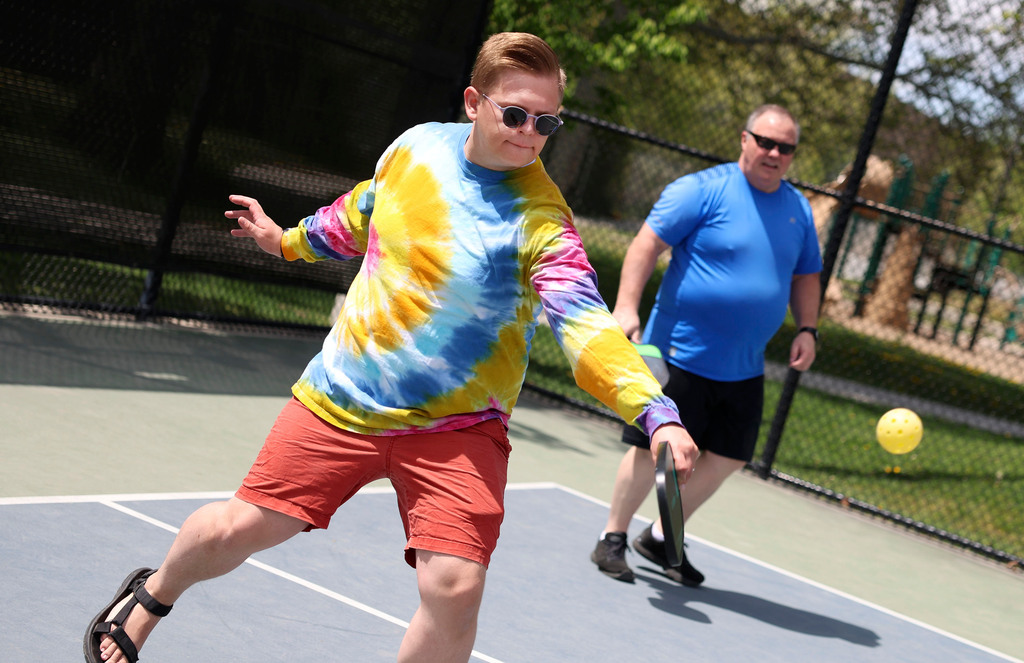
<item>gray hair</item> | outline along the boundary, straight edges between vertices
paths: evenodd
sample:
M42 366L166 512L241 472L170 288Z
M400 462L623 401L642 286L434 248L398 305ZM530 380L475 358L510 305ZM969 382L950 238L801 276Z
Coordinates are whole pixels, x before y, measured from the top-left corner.
M790 119L795 125L797 141L799 141L800 131L800 125L796 119L789 110L779 105L773 104L765 104L756 108L749 116L746 122L744 129L749 132L752 126L757 119L766 113L774 113L782 115Z

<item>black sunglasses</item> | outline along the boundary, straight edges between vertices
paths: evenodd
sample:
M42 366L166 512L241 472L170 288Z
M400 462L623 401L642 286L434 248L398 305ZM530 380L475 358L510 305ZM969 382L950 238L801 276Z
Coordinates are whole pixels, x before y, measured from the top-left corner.
M564 122L557 116L548 114L536 115L529 114L526 110L516 106L500 106L484 93L480 94L502 112L503 123L510 128L517 128L525 124L529 118L533 118L536 132L542 136L551 136Z
M776 147L781 155L788 155L794 153L797 146L793 144L778 142L769 138L758 135L746 128L746 133L753 137L757 145L761 148L769 152Z

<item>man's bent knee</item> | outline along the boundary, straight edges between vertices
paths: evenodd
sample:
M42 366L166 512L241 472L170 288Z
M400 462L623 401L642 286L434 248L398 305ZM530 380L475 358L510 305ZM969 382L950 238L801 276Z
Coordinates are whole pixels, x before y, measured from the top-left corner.
M222 545L250 549L257 551L272 547L290 538L307 527L307 523L293 517L242 501L234 497L221 504L215 520L215 532Z
M476 609L481 602L486 572L486 568L480 563L451 555L429 551L417 550L417 578L421 599L426 603L437 601L453 606L459 605L467 609Z

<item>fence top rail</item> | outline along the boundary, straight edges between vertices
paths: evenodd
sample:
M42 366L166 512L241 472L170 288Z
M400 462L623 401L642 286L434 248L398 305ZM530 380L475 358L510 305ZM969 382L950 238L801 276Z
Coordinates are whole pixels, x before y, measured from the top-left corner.
M857 195L853 198L855 207L871 209L893 217L913 222L929 228L943 231L964 238L974 240L1020 254L1024 254L1024 246L1005 238L994 237L984 233L945 222L913 212L870 200ZM561 112L562 116L614 133L715 163L725 163L732 160L681 144L661 139L646 133L600 119L590 115L566 109ZM784 179L795 187L839 199L845 196L845 192L791 178Z

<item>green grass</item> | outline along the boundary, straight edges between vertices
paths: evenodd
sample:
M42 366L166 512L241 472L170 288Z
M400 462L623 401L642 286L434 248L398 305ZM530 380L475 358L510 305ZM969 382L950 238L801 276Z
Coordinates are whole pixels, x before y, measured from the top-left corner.
M329 317L335 298L334 293L291 286L248 282L208 275L192 274L169 274L164 281L164 287L159 304L162 309L187 312L194 311L214 312L217 316L254 320L266 320L282 323L329 327L332 323Z
M1024 440L986 433L955 423L926 417L924 442L912 453L898 457L885 453L874 440L875 421L889 407L860 404L801 387L792 406L774 467L785 473L1019 557L1024 555ZM1019 422L1024 421L1024 387L937 359L896 344L860 335L833 324L823 324L824 339L815 371ZM263 284L199 274L166 274L158 309L220 317L327 326L334 295L303 288ZM129 309L137 306L146 273L142 270L91 261L18 253L0 253L0 291L84 303L91 302ZM549 329L541 326L534 340L527 382L601 408L605 407L575 385L567 364ZM769 346L769 358L783 360L793 331L788 322ZM768 381L762 445L778 399L780 384Z
M157 313L168 312L178 314L328 327L331 323L329 315L334 303L333 293L293 286L259 283L204 274L174 272L165 274L156 304ZM102 305L117 310L133 310L138 306L145 284L146 270L87 260L0 251L0 293L35 297L82 306Z
M1024 385L1016 384L915 350L906 346L857 333L825 320L821 324L822 339L813 371L912 396L918 397L1002 419L1024 424ZM789 344L795 330L790 320L767 346L766 358L784 364L789 351Z
M925 433L922 443L912 452L899 456L888 453L875 441L875 424L887 406L857 403L809 389L800 389L795 396L773 468L845 495L1012 554L1024 558L1024 440L973 429L965 425L933 417L924 417ZM766 389L766 420L760 433L763 442L782 387L770 381Z
M873 439L874 423L886 407L859 404L801 387L794 402L775 464L776 469L841 493L1020 556L1024 556L1024 440L1004 438L950 422L926 418L924 443L910 455L895 457L884 452ZM56 195L108 204L113 191L120 206L129 199L132 208L156 213L164 209L167 183L160 167L147 176L120 172L62 132L76 106L72 88L6 69L0 141L12 158L0 161L5 183L41 188ZM1024 387L897 345L865 336L826 322L815 371L1013 421L1024 424ZM157 308L179 313L295 324L328 326L333 294L303 288L264 284L207 275L167 273ZM0 252L0 294L133 310L137 306L144 287L145 270L99 262L17 252ZM299 154L286 154L262 141L210 128L203 139L217 148L203 151L196 181L217 183L234 165L258 156L267 162L306 163ZM613 304L623 255L641 219L615 226L577 220L606 301ZM563 356L546 327L535 337L527 381L596 406L597 401L576 387ZM793 329L788 323L769 345L768 358L784 363ZM778 398L779 384L768 382L762 443ZM181 144L182 120L168 125L167 154L176 154ZM641 309L644 318L653 303L663 264L645 288ZM1019 274L1021 255L1007 255L1002 265ZM987 316L1001 321L1010 314L995 303Z
M884 451L874 439L875 424L889 406L858 403L802 387L796 394L773 467L780 471L859 500L1019 557L1024 557L1024 440L975 430L963 424L926 417L924 440L915 451L898 457ZM885 366L894 361L924 374L941 376L938 384L920 384L921 395L965 407L965 403L981 403L987 395L1001 390L1020 397L1020 386L994 379L978 379L976 373L942 363L914 352L852 334L840 335L833 329L833 343L846 348L834 363L843 364L848 354L859 358L862 365ZM548 328L540 328L534 340L527 382L606 409L574 384L568 365ZM767 381L765 411L756 458L760 455L779 397L781 383ZM886 372L862 371L848 370L843 376L860 381L885 378L879 386L889 387ZM792 331L783 330L778 337L789 340Z

